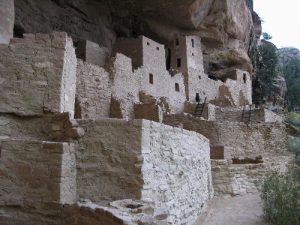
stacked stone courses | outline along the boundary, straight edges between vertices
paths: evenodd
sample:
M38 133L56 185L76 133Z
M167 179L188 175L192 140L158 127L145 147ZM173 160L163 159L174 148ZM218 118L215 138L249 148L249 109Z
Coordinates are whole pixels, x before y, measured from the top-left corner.
M238 69L231 71L226 79L217 80L204 72L201 39L196 36L179 36L166 46L144 36L117 39L113 50L87 40L77 40L75 45L66 32L24 34L22 38L13 38L13 5L4 0L0 5L0 12L7 16L7 20L0 19L0 225L24 224L59 225L122 225L192 225L205 210L213 195L240 195L259 191L260 182L268 171L276 169L284 171L292 156L286 152L287 135L281 117L266 109L253 109L252 98L251 77L249 73ZM195 98L196 94L200 95L201 116L194 115L197 104ZM252 120L243 120L250 114Z

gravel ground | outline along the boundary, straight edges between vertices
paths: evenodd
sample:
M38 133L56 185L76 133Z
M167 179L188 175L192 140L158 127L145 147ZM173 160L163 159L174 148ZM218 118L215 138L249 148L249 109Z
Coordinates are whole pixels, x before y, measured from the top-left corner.
M195 225L268 225L263 218L262 203L259 194L247 194L249 195L233 197L229 196L221 197L215 197L210 203L208 207L206 212L199 219Z

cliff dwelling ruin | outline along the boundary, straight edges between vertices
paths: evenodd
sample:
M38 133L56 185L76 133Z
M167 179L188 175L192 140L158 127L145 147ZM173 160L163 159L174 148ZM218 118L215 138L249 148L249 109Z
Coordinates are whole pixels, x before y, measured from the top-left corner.
M40 3L43 8L48 5L52 11L64 1L33 1L26 7L23 1L0 0L0 176L0 225L24 224L115 225L122 224L192 225L205 210L209 201L215 196L228 195L240 195L258 192L260 181L267 172L276 168L285 169L292 156L286 151L287 139L286 129L281 116L265 108L256 108L252 103L252 80L250 67L229 67L225 75L220 77L207 71L205 67L208 51L208 42L203 48L201 36L194 33L176 33L167 42L143 32L130 36L118 35L110 41L97 40L98 31L91 23L83 29L79 21L77 29L74 14L89 18L80 9L69 3L52 14L43 26L43 19L34 21L28 18ZM70 26L63 20L57 19L69 10L72 21ZM90 12L102 2L92 1ZM15 33L18 27L22 27L21 37ZM108 33L102 33L106 37L110 37Z

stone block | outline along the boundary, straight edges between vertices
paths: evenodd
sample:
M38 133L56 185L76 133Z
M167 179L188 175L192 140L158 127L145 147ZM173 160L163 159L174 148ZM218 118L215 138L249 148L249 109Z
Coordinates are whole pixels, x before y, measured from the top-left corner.
M0 206L16 205L21 206L35 206L46 203L73 204L76 200L76 168L74 147L72 144L48 142L30 141L24 141L8 139L2 141L1 145L0 172L0 181L1 185L0 190Z
M74 110L76 83L76 66L77 62L72 42L66 33L47 34L25 35L24 39L13 39L9 46L3 45L0 46L0 112L5 113L10 113L23 116L28 116L41 115L47 112L53 112L57 113L66 112L70 112L73 116Z
M135 104L134 107L134 111L135 119L145 119L157 122L162 122L163 118L163 114L162 110L160 106L155 104Z
M155 203L154 215L161 219L165 218L168 223L177 225L186 220L187 224L195 222L202 209L199 201L205 204L213 195L210 160L209 155L209 141L199 134L168 126L151 121L143 120L126 121L122 120L102 119L104 120L80 120L79 125L84 128L85 134L79 141L79 150L77 156L77 188L79 198L87 198L97 203L121 199L138 199ZM167 219L165 214L169 215Z

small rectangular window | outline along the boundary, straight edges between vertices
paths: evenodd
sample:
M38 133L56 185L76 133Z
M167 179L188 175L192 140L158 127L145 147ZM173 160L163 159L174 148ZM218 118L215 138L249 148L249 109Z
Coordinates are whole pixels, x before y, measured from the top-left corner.
M149 83L151 84L155 83L153 81L153 74L150 73L149 76Z
M181 58L177 58L177 67L180 68L181 66Z
M179 39L176 39L175 42L176 46L180 45L179 44Z
M175 91L179 92L180 91L179 84L177 83L175 83Z
M191 39L192 45L193 49L194 47L194 39Z
M243 80L245 84L247 80L247 76L246 73L243 73Z

